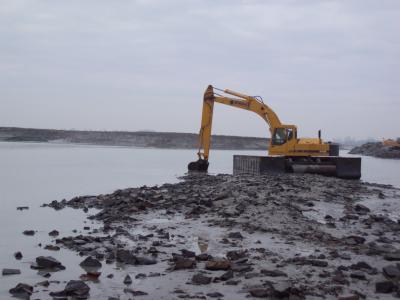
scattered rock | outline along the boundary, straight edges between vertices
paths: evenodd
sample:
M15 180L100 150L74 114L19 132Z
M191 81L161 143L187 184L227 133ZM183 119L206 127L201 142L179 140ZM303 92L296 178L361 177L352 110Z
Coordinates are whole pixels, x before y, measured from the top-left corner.
M19 251L14 253L14 257L18 260L22 259L23 257L22 253Z
M383 281L375 283L375 287L376 293L390 293L394 292L397 288L395 284L391 281Z
M8 275L16 275L21 274L21 271L18 269L8 269L6 268L2 270L2 274L3 276Z
M27 206L21 206L17 207L17 210L24 211L22 210L27 210L30 208Z
M396 252L394 252L386 254L383 258L389 261L400 261L400 251Z
M211 298L220 298L224 297L224 295L218 292L214 292L210 293L207 293L206 295Z
M132 280L130 276L131 275L126 275L123 282L124 284L128 285L132 284Z
M55 297L74 297L78 299L87 299L89 296L90 287L87 284L80 280L70 280L65 287L64 290L57 292L50 292L50 296Z
M232 270L229 270L223 274L219 277L220 280L225 281L232 279L234 276L234 274Z
M235 239L242 239L244 238L240 232L231 232L228 234L228 238Z
M59 235L59 232L57 230L53 230L47 234L50 236L55 237Z
M235 261L242 258L246 257L247 253L247 251L245 250L231 250L233 251L228 251L226 255L227 258L232 261Z
M352 235L354 236L348 236L344 238L345 243L348 245L359 245L364 243L365 242L365 238L361 237L362 236L358 236Z
M384 266L383 271L384 275L391 279L396 278L400 278L400 268L398 266L394 265Z
M285 277L289 276L284 272L279 270L268 270L264 269L260 272L264 275L272 277Z
M366 280L366 277L364 272L360 271L356 271L352 273L351 272L350 277L353 278L361 280Z
M91 268L97 269L102 267L102 265L100 261L96 259L91 257L92 256L88 256L87 258L82 261L79 265L84 269Z
M36 265L32 265L31 268L36 269L51 269L55 271L60 270L65 270L65 268L59 261L54 258L50 256L44 257L46 256L40 256L36 258Z
M60 247L59 246L51 245L46 245L44 248L44 249L52 251L59 251L60 249Z
M125 288L124 291L125 293L129 293L133 295L131 296L144 296L149 294L147 293L142 291L134 290L127 288Z
M210 260L212 261L207 261L205 267L208 270L214 271L219 270L227 270L231 268L231 262L227 260Z
M249 291L251 296L258 298L265 298L269 297L273 295L273 290L272 290L269 288L255 288L257 289L252 289Z
M192 282L193 284L202 285L210 284L213 278L205 276L201 274L195 274L192 278Z
M35 231L33 230L27 230L23 231L23 234L29 236L34 236L35 235Z
M196 266L196 261L191 259L182 258L178 258L175 262L174 267L173 265L173 270L191 269L195 268Z
M9 290L9 293L13 295L15 297L23 299L29 299L33 292L33 287L27 284L23 283L18 283L17 286Z

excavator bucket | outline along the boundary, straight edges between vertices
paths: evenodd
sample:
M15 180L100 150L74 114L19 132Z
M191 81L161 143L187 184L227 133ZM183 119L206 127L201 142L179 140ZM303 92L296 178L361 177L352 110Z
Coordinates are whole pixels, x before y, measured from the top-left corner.
M199 160L192 162L191 161L188 165L188 171L191 172L207 172L209 164L208 160L200 159Z

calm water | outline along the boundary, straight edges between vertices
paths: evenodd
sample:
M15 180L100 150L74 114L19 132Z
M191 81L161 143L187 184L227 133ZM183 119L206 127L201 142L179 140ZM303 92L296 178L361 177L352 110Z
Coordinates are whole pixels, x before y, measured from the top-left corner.
M6 276L0 277L0 300L9 298L8 289L20 282L31 284L45 280L28 267L38 255L52 255L69 267L68 271L54 273L51 280L63 280L76 279L82 272L77 265L82 259L72 252L67 250L52 252L43 249L37 244L50 242L48 232L54 229L60 230L60 236L71 235L73 229L82 230L86 216L83 212L67 209L57 212L48 208L40 208L41 203L47 203L55 199L70 198L77 195L107 193L119 188L159 184L178 181L177 176L185 174L188 161L196 159L195 150L170 150L68 145L31 143L0 143L0 268L20 268L22 275ZM362 179L367 181L390 184L400 187L400 160L386 160L367 157L363 157ZM211 153L210 173L232 173L232 157L233 153L264 155L262 151L220 151L216 150ZM22 235L22 230L33 229L38 232L32 237ZM20 261L14 260L13 253L17 251L22 251L24 258ZM17 211L16 206L30 206L28 211ZM101 290L101 283L97 288ZM93 227L98 224L89 224Z

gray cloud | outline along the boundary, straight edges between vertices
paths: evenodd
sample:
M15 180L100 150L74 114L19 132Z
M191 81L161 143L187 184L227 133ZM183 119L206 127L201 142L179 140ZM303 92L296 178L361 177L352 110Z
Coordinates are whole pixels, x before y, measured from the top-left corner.
M302 135L313 135L321 127L327 136L385 137L398 135L400 58L400 3L396 1L238 1L185 0L51 1L5 0L0 3L0 77L1 99L0 119L2 125L57 128L184 131L196 132L199 128L203 89L210 83L251 94L262 95L267 103L274 108L284 123L298 124ZM263 136L267 131L263 122L254 115L227 107L216 106L214 132L219 133Z

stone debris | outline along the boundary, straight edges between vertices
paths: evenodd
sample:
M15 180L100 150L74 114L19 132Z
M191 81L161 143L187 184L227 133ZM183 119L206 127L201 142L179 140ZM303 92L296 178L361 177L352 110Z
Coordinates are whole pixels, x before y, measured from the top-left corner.
M55 297L73 297L73 299L88 299L89 297L90 288L87 284L80 280L70 280L65 287L64 290L57 292L50 292L50 296Z
M9 293L13 295L15 297L21 299L29 299L33 292L33 287L27 284L23 283L19 283L18 285L13 288L9 290Z
M177 297L186 299L227 298L233 293L246 297L278 299L294 299L319 298L348 300L369 298L383 293L396 294L398 290L399 270L396 261L400 261L400 224L387 213L378 213L365 201L386 201L400 198L400 191L390 186L351 181L306 174L283 174L262 176L202 175L190 175L183 177L181 182L151 187L128 188L106 195L76 197L70 200L54 201L44 205L58 210L68 207L94 213L87 219L99 221L102 227L85 226L93 231L71 236L59 237L55 240L56 246L69 249L86 258L81 263L82 267L91 269L80 278L95 285L101 273L97 270L105 264L115 264L133 274L122 279L125 285L132 285L132 277L139 281L165 281ZM119 291L119 296L136 297L154 293L169 298L161 291L148 290L140 291L126 287ZM115 286L121 286L121 277L108 274L102 281L119 281ZM57 297L65 297L66 291L60 291ZM151 218L160 219L162 222L148 222ZM36 267L44 265L37 262ZM89 290L82 297L87 297Z
M21 274L21 271L18 269L8 269L6 268L2 270L2 274L3 276L8 275L16 275Z

